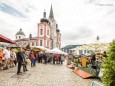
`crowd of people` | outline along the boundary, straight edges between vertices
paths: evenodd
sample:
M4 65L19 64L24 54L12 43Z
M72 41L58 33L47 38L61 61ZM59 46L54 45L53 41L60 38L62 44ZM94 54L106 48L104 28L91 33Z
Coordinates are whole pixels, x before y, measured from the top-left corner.
M9 47L5 49L0 48L0 70L3 70L1 69L5 70L13 67L16 66L16 54L13 49L10 49Z
M17 64L17 74L21 74L22 72L21 73L21 68L23 68L23 72L24 72L28 71L27 66L27 64L30 64L32 68L33 67L36 66L36 62L45 64L49 63L56 64L63 64L64 59L65 59L64 55L52 54L48 54L44 52L35 51L31 50L29 51L22 48L19 49L18 52L16 52L11 48L7 47L9 48L4 49L0 48L0 70L6 70L10 68L15 67Z

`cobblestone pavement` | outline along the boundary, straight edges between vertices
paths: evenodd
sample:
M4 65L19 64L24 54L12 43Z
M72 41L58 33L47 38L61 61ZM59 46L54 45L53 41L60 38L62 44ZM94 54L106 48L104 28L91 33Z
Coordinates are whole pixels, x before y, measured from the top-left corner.
M21 74L23 75L16 75L17 68L15 67L8 70L6 70L0 71L0 86L90 86L90 85L92 81L92 79L83 79L76 74L70 69L69 69L64 65L59 65L45 64L47 65L43 64L38 64L37 62L36 67L31 68L30 66L28 67L29 71L26 71L28 72Z

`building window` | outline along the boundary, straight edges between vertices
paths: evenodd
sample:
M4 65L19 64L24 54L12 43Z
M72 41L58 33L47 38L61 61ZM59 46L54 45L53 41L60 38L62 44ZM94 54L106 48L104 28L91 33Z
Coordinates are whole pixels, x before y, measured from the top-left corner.
M40 33L42 36L43 33L43 29L40 29Z
M19 36L19 40L21 37L22 36Z
M32 42L32 46L34 46L34 42Z
M47 30L47 34L49 37L49 30Z
M34 46L36 46L36 42L34 42Z
M47 46L49 49L49 41L47 41Z
M40 46L42 46L42 40L40 40Z
M38 42L36 42L36 46L38 46Z

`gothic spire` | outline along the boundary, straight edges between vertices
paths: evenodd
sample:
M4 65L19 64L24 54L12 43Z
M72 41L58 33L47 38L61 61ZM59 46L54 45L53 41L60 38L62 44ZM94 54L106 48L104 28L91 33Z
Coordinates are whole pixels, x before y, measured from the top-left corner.
M52 6L51 4L50 14L49 15L49 19L54 19L53 10Z

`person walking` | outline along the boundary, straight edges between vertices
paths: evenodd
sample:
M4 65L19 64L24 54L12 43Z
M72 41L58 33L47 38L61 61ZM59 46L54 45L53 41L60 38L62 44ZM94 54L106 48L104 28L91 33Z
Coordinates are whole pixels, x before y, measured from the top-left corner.
M91 59L91 63L93 68L95 65L96 57L95 53L93 53Z
M11 67L11 61L10 52L10 48L9 47L6 49L4 49L4 57L6 61L5 60L6 65L6 69L9 69L7 68Z
M22 72L21 73L21 68L23 61L23 49L21 47L20 49L17 53L17 57L18 67L17 74L21 74Z
M57 64L59 64L59 58L58 54L55 55L56 63Z
M40 54L37 50L37 58L39 64L40 62Z
M35 56L34 61L34 66L36 66L36 61L38 57L38 53L36 52L34 52L34 58Z
M55 64L55 55L53 55L53 64Z
M12 64L13 67L15 63L15 67L16 66L16 62L17 64L16 59L16 54L12 48L10 54L11 58Z
M44 64L47 64L47 56L44 52L43 56L44 60Z
M28 55L26 51L24 49L23 54L24 55L23 58L24 59L23 66L23 70L24 72L28 71L27 67L27 63Z
M35 66L34 65L34 61L35 57L34 55L34 51L31 51L30 56L29 54L29 58L31 61L31 67Z
M63 62L65 59L63 55L61 55L61 64L63 64Z
M4 54L2 48L0 48L0 70L3 69L2 64L2 60L4 56Z

